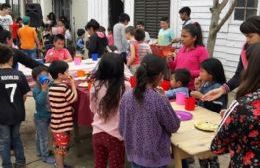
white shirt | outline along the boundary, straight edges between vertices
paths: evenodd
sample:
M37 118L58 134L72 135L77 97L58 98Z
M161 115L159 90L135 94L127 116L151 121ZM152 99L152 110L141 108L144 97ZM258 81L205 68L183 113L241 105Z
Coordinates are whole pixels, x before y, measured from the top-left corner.
M12 25L13 21L11 16L9 15L1 16L0 14L0 24L3 28L4 29L9 31L9 26Z
M189 20L184 21L182 27L184 27L189 24L193 24L193 22L190 18Z

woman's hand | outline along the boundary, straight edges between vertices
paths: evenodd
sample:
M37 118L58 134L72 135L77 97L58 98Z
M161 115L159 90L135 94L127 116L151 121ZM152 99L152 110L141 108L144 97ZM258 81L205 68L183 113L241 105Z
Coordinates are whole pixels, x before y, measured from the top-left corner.
M197 99L201 99L203 95L201 92L197 91L192 91L191 94L191 96Z
M227 109L224 109L220 111L220 115L222 119L225 115L226 111L226 110Z
M223 87L221 87L210 91L204 95L201 99L203 101L212 101L217 99L226 93L225 92L225 91Z

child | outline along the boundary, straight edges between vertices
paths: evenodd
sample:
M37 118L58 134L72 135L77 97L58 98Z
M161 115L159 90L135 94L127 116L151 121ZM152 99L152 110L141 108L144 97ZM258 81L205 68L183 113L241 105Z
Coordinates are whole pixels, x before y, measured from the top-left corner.
M169 21L168 17L162 17L160 20L160 26L161 28L158 34L158 45L163 46L167 46L171 44L173 39L174 39L174 37L173 30L169 28Z
M13 60L13 53L9 47L0 44L0 106L1 104L0 113L0 151L2 163L2 167L6 168L12 167L10 152L11 152L11 145L15 153L15 157L16 159L15 166L20 167L26 167L26 162L25 158L23 145L20 136L20 128L21 124L25 119L25 111L24 102L26 99L26 95L30 90L30 88L25 77L22 72L16 70L12 68Z
M53 84L49 87L49 97L51 112L51 129L53 137L53 142L55 154L55 157L57 168L64 168L64 158L69 149L70 137L70 132L73 128L73 109L72 104L76 101L77 97L77 92L75 84L73 78L68 75L68 69L69 67L67 63L63 61L53 61L49 68L49 72L54 80ZM71 86L71 88L64 82L68 81Z
M145 37L144 41L147 43L149 43L151 39L150 40L150 36L148 32L146 31L145 31L145 27L144 22L140 21L138 22L137 23L136 28L139 29L140 29L144 30L145 32Z
M192 23L194 24L189 24L185 26L182 30L182 42L183 46L178 52L175 59L174 60L169 62L169 66L173 71L175 70L184 68L189 70L192 76L191 81L189 85L189 90L194 90L194 81L199 75L201 62L208 58L208 52L203 43L202 31L200 26L199 23Z
M228 109L225 113L218 130L217 134L213 140L211 146L211 150L214 154L219 155L227 153L231 156L230 164L229 166L233 168L248 168L246 167L255 168L259 168L259 137L260 131L259 127L260 115L260 74L259 76L260 68L260 43L250 46L247 50L248 62L248 66L242 76L240 85L236 93L236 100L233 101Z
M89 51L89 56L91 59L92 55L93 54L99 53L98 54L100 58L104 53L106 49L107 44L107 39L105 33L101 32L98 31L100 27L99 23L94 19L91 19L87 24L85 27L85 29L88 33L90 35L89 39L90 40L86 42L86 47Z
M78 29L77 31L77 35L78 37L76 43L76 52L80 53L80 54L84 55L85 50L84 52L85 42L84 43L85 34L85 30L83 29Z
M171 88L173 88L166 92L166 96L169 98L176 98L176 94L179 92L186 93L184 94L188 97L189 96L189 92L188 85L190 81L191 77L191 75L189 71L185 69L179 69L174 72L174 73L171 77L171 83L170 81L171 87Z
M50 115L51 117L50 109L49 107L47 93L48 95L49 81L47 80L46 79L45 83L41 83L40 78L44 77L48 78L48 71L47 67L42 66L38 66L32 70L32 76L36 83L36 84L33 90L33 95L36 105L36 111L34 115L34 119L36 127L36 148L39 156L41 157L42 161L51 164L55 163L55 159L53 157L49 156L48 145L48 130L50 122Z
M130 84L126 83L124 79L124 63L122 57L118 54L110 53L103 56L101 60L98 69L93 76L95 81L92 88L90 92L90 108L94 115L94 120L92 124L93 128L93 146L95 158L95 167L105 167L108 165L105 163L109 162L109 167L122 168L124 167L124 163L125 153L123 139L119 133L118 127L119 121L119 104L121 97L125 90L127 90L130 88Z
M113 34L113 30L110 26L107 30L108 30L108 35L107 36L108 42L108 46L114 46L114 39Z
M54 37L54 43L53 41L54 46L53 48L48 50L46 55L45 57L45 61L48 63L50 63L54 61L61 60L65 61L66 62L71 62L72 60L72 58L69 52L66 48L64 48L65 43L65 39L63 35L61 34L59 34Z
M163 58L153 55L146 55L136 73L137 81L137 85L135 89L129 91L124 94L120 104L120 115L119 130L125 142L125 145L128 161L131 162L133 168L154 167L154 168L165 167L171 162L171 155L170 148L171 144L170 139L170 135L178 130L180 125L180 121L173 109L168 99L157 91L156 88L162 79L163 78L163 74L166 68L166 62Z
M191 94L194 98L201 99L203 95L212 90L219 87L220 86L227 81L224 72L224 70L222 64L219 60L214 58L211 58L206 60L201 63L200 74L200 79L202 82L202 84L198 91L192 91ZM200 100L199 105L204 107L212 111L219 113L227 104L227 96L223 96L218 99L214 101L210 102L205 102L201 101Z
M137 29L135 32L135 36L134 36L136 41L134 42L133 43L131 47L133 46L133 49L131 49L131 56L128 60L127 65L130 66L130 69L133 74L135 74L136 71L140 64L140 63L147 54L151 54L152 52L150 46L146 43L144 42L145 36L145 32L141 29ZM134 50L133 54L132 51L132 50Z
M226 78L224 72L224 70L222 64L219 60L214 58L211 58L206 60L201 63L200 75L200 79L202 82L202 84L198 91L193 91L191 92L191 96L195 97L195 98L200 100L199 102L198 104L203 107L212 111L219 113L222 109L226 108L227 102L227 96L223 96L218 99L219 100L211 101L204 101L206 102L201 101L202 96L211 90L212 90L219 87L226 82ZM218 157L212 157L208 159L199 160L201 168L208 168L208 164L211 168L219 167Z

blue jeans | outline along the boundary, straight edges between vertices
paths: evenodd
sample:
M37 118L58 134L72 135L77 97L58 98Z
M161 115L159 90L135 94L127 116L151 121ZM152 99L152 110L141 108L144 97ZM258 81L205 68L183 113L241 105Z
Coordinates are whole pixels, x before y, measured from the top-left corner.
M45 119L40 120L36 119L34 120L36 127L36 147L37 153L42 159L46 159L49 155L48 146L48 135L49 137L48 130L50 122L50 120Z
M131 163L131 166L132 168L149 168L149 167L140 166L140 165L138 165L133 162ZM161 166L161 167L153 167L153 168L166 168L167 166ZM150 167L150 168L152 168Z
M11 145L13 149L15 154L16 162L15 164L18 165L25 165L26 161L25 160L24 150L22 142L20 136L20 122L19 124L8 126L10 125L1 125L0 123L0 152L2 160L2 164L3 168L12 168L11 157L10 150L11 152Z
M33 59L36 59L37 57L37 50L36 49L28 50L22 49L22 50L25 54L29 56Z

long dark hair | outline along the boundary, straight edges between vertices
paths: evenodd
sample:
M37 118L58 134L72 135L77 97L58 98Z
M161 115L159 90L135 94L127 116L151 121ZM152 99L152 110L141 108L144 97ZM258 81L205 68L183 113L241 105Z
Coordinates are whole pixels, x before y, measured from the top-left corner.
M217 83L222 84L226 83L226 77L224 71L223 65L222 64L218 59L214 58L210 58L205 60L201 63L201 68L202 68L207 71L211 76L212 74L213 80L213 81Z
M196 23L186 25L183 29L190 33L193 38L195 38L196 36L195 46L204 46L203 42L203 38L202 31L201 27L199 23L195 22Z
M125 90L124 79L124 63L122 57L118 54L112 53L108 53L104 55L103 54L101 61L100 61L98 69L93 76L94 80L96 81L94 84L95 91L94 96L95 101L97 101L98 95L98 93L103 85L107 86L107 90L105 96L101 99L97 109L98 109L98 114L106 121L116 110L118 108L121 97Z
M236 96L237 99L249 93L255 92L256 90L260 88L260 74L259 76L260 68L260 43L255 44L251 45L250 45L247 50L247 55L249 56L248 65L247 69L246 70L243 74L241 79L241 83L238 89Z
M260 34L260 16L253 16L249 18L240 25L240 30L243 34L256 33Z
M156 56L152 54L147 54L143 59L140 66L137 70L136 75L137 81L137 85L134 90L134 95L136 99L140 102L142 102L144 94L147 84L153 84L158 76L159 75L164 73L166 69L166 60L158 56Z

